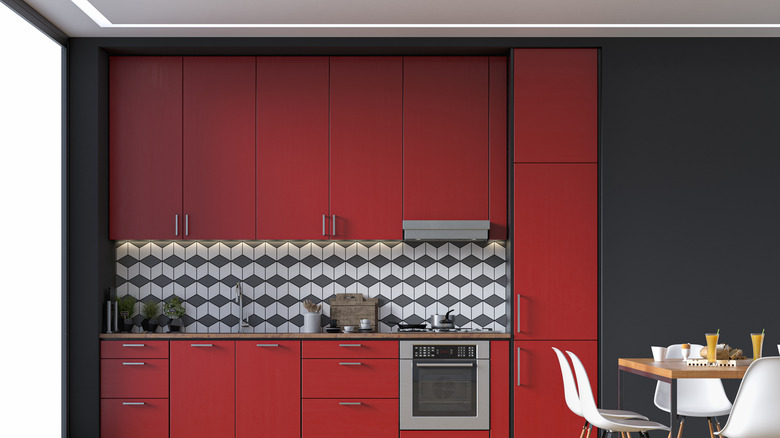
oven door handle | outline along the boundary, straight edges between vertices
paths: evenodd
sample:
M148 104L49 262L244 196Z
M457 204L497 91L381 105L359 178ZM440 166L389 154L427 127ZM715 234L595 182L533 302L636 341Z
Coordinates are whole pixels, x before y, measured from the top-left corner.
M476 365L473 363L416 363L416 367L459 367L470 368Z

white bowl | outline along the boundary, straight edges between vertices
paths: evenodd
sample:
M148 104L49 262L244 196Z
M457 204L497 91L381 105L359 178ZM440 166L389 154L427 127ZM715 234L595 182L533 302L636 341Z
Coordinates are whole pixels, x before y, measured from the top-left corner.
M344 332L352 332L356 330L356 326L344 326L343 329Z

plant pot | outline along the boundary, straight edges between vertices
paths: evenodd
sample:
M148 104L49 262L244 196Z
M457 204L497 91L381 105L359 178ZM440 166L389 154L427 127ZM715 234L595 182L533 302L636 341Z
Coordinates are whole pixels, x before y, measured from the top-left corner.
M156 332L157 329L159 324L158 323L157 319L151 319L149 320L148 321L148 331L152 333Z
M129 318L127 318L123 320L122 325L122 331L130 333L135 324L134 323L133 319Z
M182 320L179 318L177 318L170 321L169 326L171 332L180 332L183 326Z
M144 332L148 331L149 329L149 319L146 318L141 321L141 327Z

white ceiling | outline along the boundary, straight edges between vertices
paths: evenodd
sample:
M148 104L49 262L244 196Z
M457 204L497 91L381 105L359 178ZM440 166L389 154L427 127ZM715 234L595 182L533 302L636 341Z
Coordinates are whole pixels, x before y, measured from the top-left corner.
M114 37L118 36L153 37L401 37L527 37L696 36L780 36L780 1L774 0L391 0L58 0L26 0L28 4L72 37ZM102 28L77 5L93 10L92 16L103 23Z

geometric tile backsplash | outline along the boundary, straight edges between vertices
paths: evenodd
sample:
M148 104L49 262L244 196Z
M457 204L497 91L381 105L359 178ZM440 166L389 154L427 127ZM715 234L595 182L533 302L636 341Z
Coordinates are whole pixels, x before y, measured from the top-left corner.
M166 300L174 294L183 300L186 312L184 317L185 333L234 333L239 331L239 310L234 295L234 286L241 280L245 316L250 326L245 331L258 333L299 332L303 322L303 299L323 304L323 325L327 324L329 312L328 299L336 293L362 293L368 298L379 298L379 331L390 332L398 322L419 323L433 314L442 314L451 308L458 319L456 325L506 331L506 247L504 242L356 241L332 242L322 241L121 241L116 243L116 284L118 297L130 294L142 302ZM167 318L160 316L161 325L167 323Z

